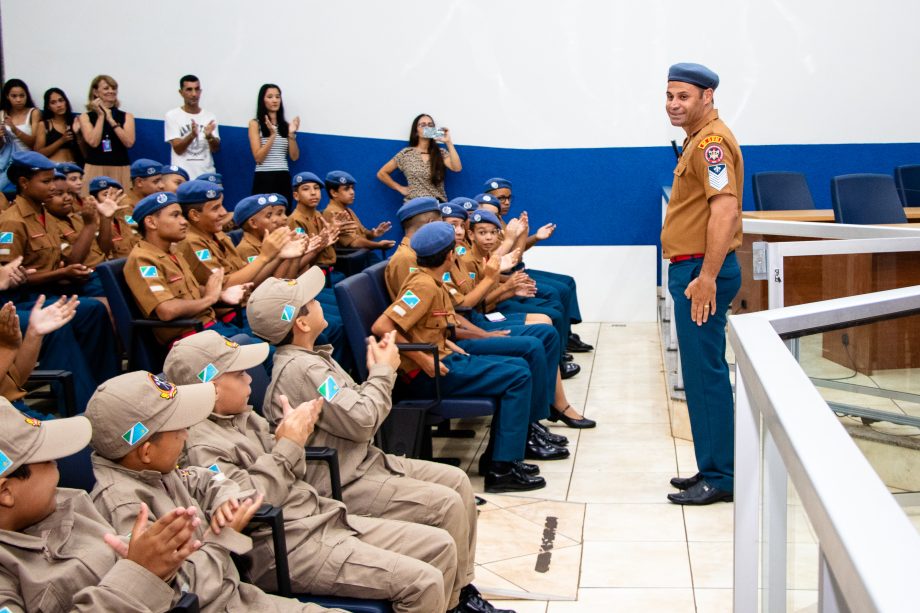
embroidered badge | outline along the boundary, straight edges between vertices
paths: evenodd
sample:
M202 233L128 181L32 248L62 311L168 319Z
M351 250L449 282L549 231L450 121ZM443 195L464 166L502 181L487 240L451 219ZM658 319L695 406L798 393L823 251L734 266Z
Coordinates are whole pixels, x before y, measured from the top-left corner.
M150 167L146 170L146 174L149 176L151 176L155 174L156 170L156 168L154 167Z
M158 278L158 273L157 268L154 266L140 266L139 269L142 278Z
M257 201L259 205L264 205L268 202L266 198L264 197L259 197Z
M451 208L448 206L445 206L441 208L441 212L446 215L451 213Z
M497 182L494 181L490 183L490 187L493 189L498 189L499 185Z
M295 229L295 233L300 234L304 234L305 232L305 231L303 228L299 227L296 228Z
M0 235L0 244L13 244L14 240L14 232L2 232Z
M421 301L411 290L407 290L401 298L402 302L408 305L409 307L414 309Z
M4 473L13 463L11 459L0 449L0 474Z
M201 261L206 261L211 259L211 255L209 249L204 249L202 250L196 250L195 253L197 258Z
M218 369L210 362L208 365L197 374L197 378L203 383L207 383L212 381L219 373Z
M161 194L157 196L156 201L159 204L163 204L167 202L168 198L167 194L163 193L161 193Z
M152 285L147 288L152 292L161 292L165 290L164 286L158 285Z
M341 390L331 375L326 378L326 380L316 389L326 401L331 401L336 395Z
M405 316L407 311L397 304L392 306L392 311L398 315L401 316Z
M449 272L444 272L441 280L446 283L451 281L451 276Z
M706 159L709 164L717 164L723 160L724 155L722 150L720 146L716 145L710 145L705 151L704 155Z
M722 190L728 183L728 175L725 164L718 164L708 166L708 182L713 189Z
M122 437L130 446L134 446L150 431L142 422L138 422L122 435Z
M482 220L482 218L481 214L477 213L473 215L473 221L478 222Z
M720 136L714 135L710 135L701 141L698 146L701 150L706 148L708 144L717 143L722 143L724 139Z
M268 196L268 202L273 203L277 202L279 200L278 199L277 195L273 194L272 194Z
M468 273L471 280L475 280L476 278L476 273L474 272L470 272Z
M216 463L211 465L206 469L212 472L220 474L222 472L219 466Z
M247 259L247 263L251 263L256 260L258 256L248 256Z
M465 247L463 246L457 246L455 250L457 255L460 256L464 255L467 251Z
M31 417L26 417L24 420L27 424L33 427L40 427L41 425L41 421L35 418Z
M6 248L2 248L4 249L0 249L0 255L6 255L10 254L10 249Z
M295 312L295 306L288 304L283 307L281 316L281 320L288 322L293 321L294 316Z
M215 190L207 190L206 193L206 197L209 199L214 199L218 196Z
M151 373L148 373L150 381L157 387L160 392L160 397L164 399L171 399L176 396L178 389L174 384Z

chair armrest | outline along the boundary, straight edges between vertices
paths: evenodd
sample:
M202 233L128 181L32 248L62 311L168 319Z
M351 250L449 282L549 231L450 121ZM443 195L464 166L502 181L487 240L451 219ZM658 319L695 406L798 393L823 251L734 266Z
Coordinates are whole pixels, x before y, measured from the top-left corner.
M421 343L397 343L397 348L401 351L419 351L431 354L433 356L434 364L435 395L438 406L441 400L440 391L440 361L439 352L437 346L431 344Z
M62 389L64 406L65 417L70 417L77 414L76 400L73 375L70 371L62 370L33 370L27 381L39 383L48 383L55 382L60 383Z
M173 608L169 610L169 613L200 613L199 600L197 594L190 592L186 592L179 600Z
M330 478L330 484L333 498L338 501L343 502L339 463L337 456L337 450L329 447L305 447L306 460L312 460L325 462L328 467Z
M280 596L290 597L292 591L290 577L283 513L282 508L263 504L250 521L250 526L266 525L271 529L277 577L277 591Z

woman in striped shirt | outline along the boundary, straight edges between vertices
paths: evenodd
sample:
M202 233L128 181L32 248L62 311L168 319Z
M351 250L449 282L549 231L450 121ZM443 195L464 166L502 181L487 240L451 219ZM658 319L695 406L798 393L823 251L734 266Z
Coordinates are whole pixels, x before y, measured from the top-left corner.
M256 118L249 122L249 139L252 153L256 164L251 194L278 193L284 195L290 203L293 199L291 191L291 178L287 160L295 161L300 157L296 134L300 123L299 117L295 117L289 124L285 119L280 87L274 84L263 84L258 94Z

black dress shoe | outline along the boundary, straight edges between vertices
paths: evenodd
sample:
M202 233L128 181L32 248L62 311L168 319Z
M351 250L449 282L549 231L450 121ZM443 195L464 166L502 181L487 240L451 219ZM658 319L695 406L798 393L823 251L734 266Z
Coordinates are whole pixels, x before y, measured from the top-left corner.
M570 353L584 353L593 351L594 347L591 345L584 342L575 334L570 334L566 346L566 351Z
M486 493L497 493L517 491L529 491L543 488L547 484L542 477L526 475L513 462L492 462L484 481Z
M674 487L680 490L686 490L693 486L701 480L702 480L702 476L699 472L691 477L683 478L679 477L675 477L670 480L670 484Z
M512 610L504 609L498 609L482 597L481 593L471 584L470 584L461 589L458 606L447 613L516 613Z
M596 425L596 421L585 418L578 419L569 417L565 415L564 411L560 411L554 407L550 407L550 414L547 419L553 422L561 421L568 427L576 429L583 429L594 428Z
M694 505L698 506L707 505L722 501L730 502L733 498L733 493L716 488L708 484L704 479L700 479L697 483L685 491L669 494L667 496L668 500L675 504L684 505Z
M541 441L538 438L532 437L527 440L525 451L525 458L528 459L548 461L568 458L570 454L569 450L563 447L558 447Z
M571 362L574 360L574 356L573 356L569 353L564 353L562 356L562 361L565 362Z
M520 471L529 476L536 476L540 474L540 470L538 465L527 463L521 460L519 460L512 462Z
M530 426L541 434L543 438L552 444L558 446L568 446L569 440L565 436L553 433L545 426L539 422L532 422Z
M573 377L581 371L581 367L573 362L565 362L560 364L560 369L561 379L565 380Z

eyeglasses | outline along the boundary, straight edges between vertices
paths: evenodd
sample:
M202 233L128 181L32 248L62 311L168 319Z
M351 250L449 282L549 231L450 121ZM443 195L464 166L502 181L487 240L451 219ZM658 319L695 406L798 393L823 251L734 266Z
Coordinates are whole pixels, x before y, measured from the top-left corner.
M505 196L497 196L497 199L501 202L505 202L509 203L513 200L513 196L507 195L503 195Z

